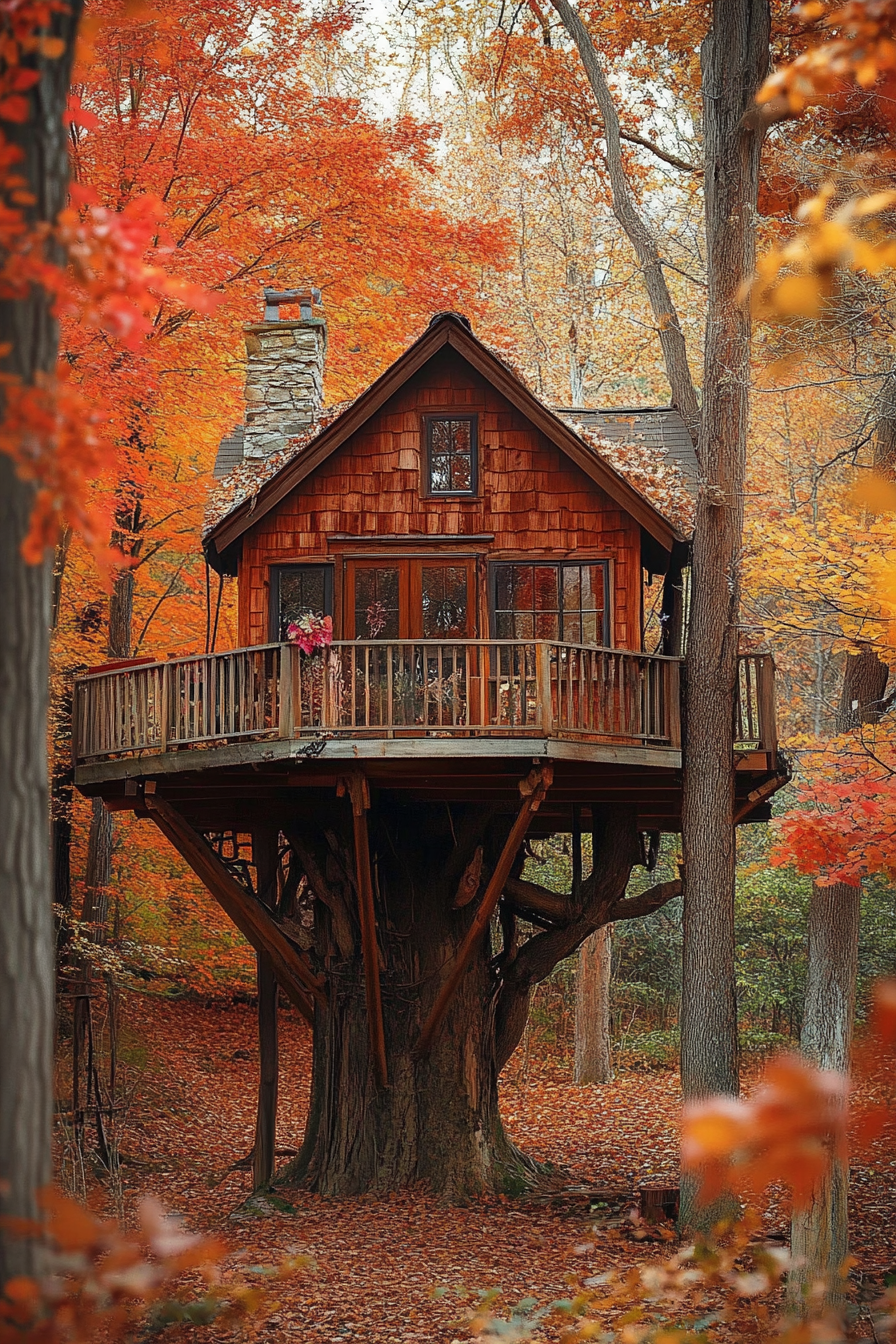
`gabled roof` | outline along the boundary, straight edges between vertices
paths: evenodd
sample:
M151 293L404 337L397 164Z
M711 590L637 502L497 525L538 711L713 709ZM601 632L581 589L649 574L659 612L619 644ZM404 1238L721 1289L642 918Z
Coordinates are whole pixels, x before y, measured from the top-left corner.
M543 405L514 372L473 334L464 318L450 312L433 319L426 331L373 384L335 418L326 418L320 428L279 469L271 472L252 496L242 497L208 528L202 541L210 564L217 569L226 564L225 553L358 430L429 360L446 346L455 350L555 445L642 526L665 551L685 535L605 461L566 421ZM578 421L592 412L574 412Z

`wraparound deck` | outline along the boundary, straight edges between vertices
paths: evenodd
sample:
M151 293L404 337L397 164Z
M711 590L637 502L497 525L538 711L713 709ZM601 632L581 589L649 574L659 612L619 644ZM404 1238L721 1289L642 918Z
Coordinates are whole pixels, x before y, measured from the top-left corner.
M80 782L227 765L327 753L327 758L414 758L506 756L537 754L673 768L680 764L680 660L649 654L544 641L414 641L342 641L307 656L291 644L261 646L163 662L142 662L84 675L75 684L73 755ZM751 654L741 656L736 746L755 766L773 767L776 747L773 662L769 655Z

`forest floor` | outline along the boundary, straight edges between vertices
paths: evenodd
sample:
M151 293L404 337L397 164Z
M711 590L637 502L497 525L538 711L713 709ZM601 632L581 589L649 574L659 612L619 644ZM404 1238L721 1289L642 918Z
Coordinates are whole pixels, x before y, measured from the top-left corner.
M582 1278L668 1255L670 1247L635 1241L609 1212L597 1219L573 1192L550 1203L494 1198L452 1209L416 1189L385 1199L331 1200L299 1191L283 1191L293 1210L237 1222L230 1217L251 1191L249 1172L231 1168L252 1150L257 1079L254 1012L249 1006L165 1002L145 995L128 995L124 1003L121 1056L128 1102L116 1125L123 1166L117 1192L79 1171L75 1181L68 1144L59 1150L64 1179L98 1210L128 1218L140 1197L151 1194L194 1229L214 1234L228 1246L225 1271L307 1255L314 1264L276 1286L276 1302L257 1330L257 1339L339 1344L360 1340L404 1344L469 1339L470 1304L479 1290L501 1289L493 1308L502 1315L524 1297L543 1303L571 1294L571 1284ZM678 1082L672 1073L631 1072L604 1086L574 1087L569 1059L519 1052L502 1083L501 1109L509 1135L532 1156L566 1169L572 1183L633 1189L641 1182L677 1184ZM896 1265L896 1153L883 1145L874 1164L853 1169L854 1247L866 1299ZM298 1149L303 1130L310 1061L310 1033L294 1011L282 1013L278 1149ZM786 1210L771 1199L764 1218L769 1233L787 1233ZM540 1337L556 1339L561 1329L548 1324ZM203 1329L204 1340L231 1337Z

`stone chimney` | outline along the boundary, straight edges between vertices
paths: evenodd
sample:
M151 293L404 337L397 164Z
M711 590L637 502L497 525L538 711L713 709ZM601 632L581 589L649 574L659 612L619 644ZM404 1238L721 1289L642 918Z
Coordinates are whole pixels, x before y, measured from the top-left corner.
M325 319L313 316L312 304L321 302L321 291L313 289L274 290L266 288L264 321L245 325L244 330L247 354L245 397L246 405L243 460L261 460L284 447L288 439L307 430L323 406L323 371L327 340ZM280 319L280 304L300 305L299 319Z

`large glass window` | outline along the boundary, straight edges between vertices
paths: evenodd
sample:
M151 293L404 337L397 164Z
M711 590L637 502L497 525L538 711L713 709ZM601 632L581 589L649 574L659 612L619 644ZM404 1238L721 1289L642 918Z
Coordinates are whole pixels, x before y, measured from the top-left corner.
M496 638L558 640L574 644L607 645L609 640L607 561L585 563L571 562L498 562L492 566L494 634Z
M435 495L460 494L476 494L477 421L475 416L457 417L442 417L432 416L426 419L428 492Z
M276 566L271 572L272 628L272 639L281 641L285 640L288 625L309 614L320 616L333 614L333 570L330 564Z

